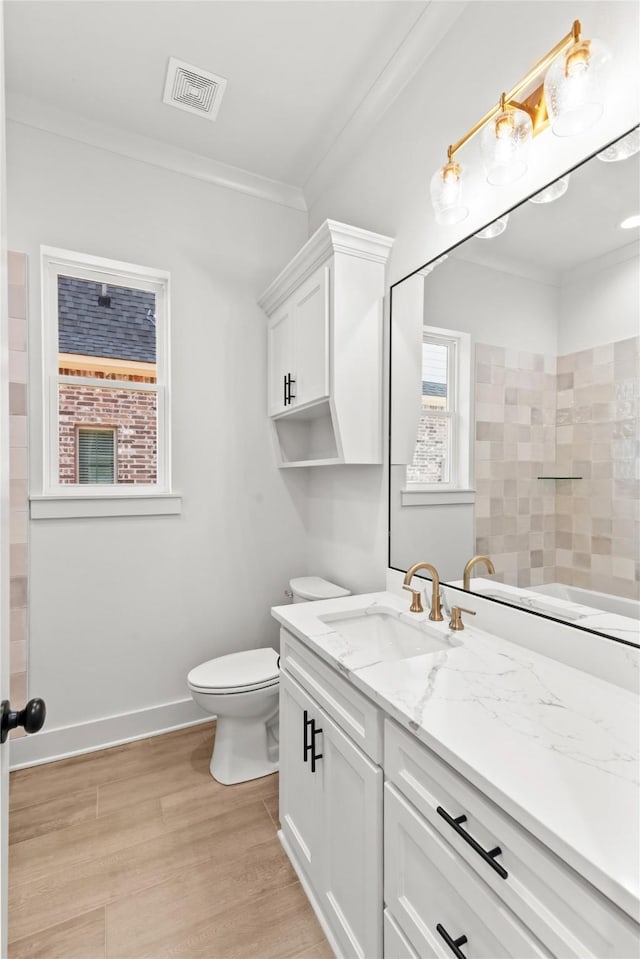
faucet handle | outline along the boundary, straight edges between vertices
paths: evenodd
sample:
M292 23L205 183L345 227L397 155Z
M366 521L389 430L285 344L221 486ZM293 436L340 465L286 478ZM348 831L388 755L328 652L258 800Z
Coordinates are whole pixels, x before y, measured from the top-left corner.
M410 608L410 612L420 613L425 612L421 600L421 590L416 590L405 583L402 588L411 592L412 594L412 602Z
M449 626L452 630L457 631L464 630L464 624L462 618L462 612L466 613L470 615L476 615L476 612L459 606L453 606L451 610L451 618L449 622Z

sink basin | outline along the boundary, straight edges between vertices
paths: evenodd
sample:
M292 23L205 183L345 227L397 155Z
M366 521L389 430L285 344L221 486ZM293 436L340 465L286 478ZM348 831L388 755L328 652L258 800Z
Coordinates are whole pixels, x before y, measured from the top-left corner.
M330 626L349 644L349 654L363 654L369 663L404 659L451 648L462 643L436 630L423 620L413 624L403 618L394 610L378 609L374 611L355 611L351 613L337 613L320 616L321 621Z

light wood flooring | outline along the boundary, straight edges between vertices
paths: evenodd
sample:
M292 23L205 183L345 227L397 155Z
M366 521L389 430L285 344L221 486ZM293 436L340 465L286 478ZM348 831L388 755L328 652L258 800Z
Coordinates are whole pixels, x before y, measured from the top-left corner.
M333 959L332 953L275 833L278 814L278 775L234 786L221 786L211 778L208 768L216 724L206 724L67 760L11 773L10 830L9 959L132 959L173 957L215 959Z

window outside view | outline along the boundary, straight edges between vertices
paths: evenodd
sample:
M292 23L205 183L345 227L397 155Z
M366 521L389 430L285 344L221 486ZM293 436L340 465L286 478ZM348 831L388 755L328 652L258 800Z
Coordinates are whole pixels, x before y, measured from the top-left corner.
M421 409L413 463L407 467L407 483L413 485L442 484L450 482L451 462L451 432L450 403L451 385L449 381L450 360L449 355L452 345L424 337L422 357Z
M157 482L157 437L158 431L156 377L156 294L141 290L60 275L58 279L58 361L59 483L65 484L152 484Z

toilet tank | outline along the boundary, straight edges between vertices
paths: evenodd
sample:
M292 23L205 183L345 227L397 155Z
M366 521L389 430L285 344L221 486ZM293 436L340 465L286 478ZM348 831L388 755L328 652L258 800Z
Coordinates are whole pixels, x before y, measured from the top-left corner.
M342 587L320 577L312 576L308 577L300 577L291 579L289 584L294 603L342 597L350 595L350 591Z

